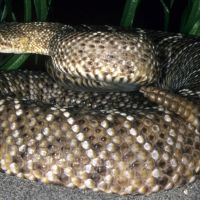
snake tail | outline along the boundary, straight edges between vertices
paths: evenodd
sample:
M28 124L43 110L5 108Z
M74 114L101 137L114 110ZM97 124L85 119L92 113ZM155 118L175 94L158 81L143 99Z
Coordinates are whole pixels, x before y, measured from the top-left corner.
M170 111L174 112L175 113L181 117L189 123L191 123L193 126L199 130L200 128L200 118L199 120L200 109L198 105L196 105L182 97L174 94L171 94L168 92L159 88L159 89L155 87L141 87L140 91L144 94L144 96L148 98L151 101L157 103Z

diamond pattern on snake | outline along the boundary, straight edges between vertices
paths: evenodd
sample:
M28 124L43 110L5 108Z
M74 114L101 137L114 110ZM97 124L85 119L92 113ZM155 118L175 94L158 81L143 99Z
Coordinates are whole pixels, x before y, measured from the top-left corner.
M71 26L55 23L6 23L0 25L0 53L29 53L46 55L48 57L47 72L30 71L24 70L5 72L0 72L0 167L3 172L22 178L45 183L58 184L68 187L75 187L108 193L129 194L133 193L148 194L162 190L168 190L193 181L198 177L200 169L200 56L200 39L196 37L185 36L180 34L149 31L139 29L127 31L118 27L100 26Z

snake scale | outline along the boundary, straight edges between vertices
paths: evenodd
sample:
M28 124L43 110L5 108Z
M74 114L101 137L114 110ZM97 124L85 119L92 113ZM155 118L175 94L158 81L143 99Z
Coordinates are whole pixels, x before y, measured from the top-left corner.
M140 30L128 31L116 27L102 26L79 26L75 27L54 23L6 23L0 25L0 53L29 53L42 54L48 56L47 69L51 77L46 72L30 71L22 71L0 72L0 165L3 172L32 180L56 184L83 189L87 188L108 193L129 194L133 193L148 194L162 190L167 190L194 181L198 176L200 169L200 74L200 39L179 34Z

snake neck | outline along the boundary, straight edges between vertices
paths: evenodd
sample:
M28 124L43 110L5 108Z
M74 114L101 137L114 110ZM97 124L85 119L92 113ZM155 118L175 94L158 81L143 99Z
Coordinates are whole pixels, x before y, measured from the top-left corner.
M60 31L68 26L57 23L36 22L34 23L5 23L0 25L0 52L5 53L32 53L45 55L49 55L49 44L52 38L56 35L58 31Z
M73 27L56 23L12 23L0 25L0 52L5 53L30 53L47 55L51 57L53 66L55 70L63 73L63 76L67 77L67 81L77 85L84 83L85 88L103 88L103 90L131 91L137 89L141 85L149 84L155 82L157 71L157 60L155 57L154 46L143 31L133 33L126 31L116 31L107 27L103 28L87 27Z

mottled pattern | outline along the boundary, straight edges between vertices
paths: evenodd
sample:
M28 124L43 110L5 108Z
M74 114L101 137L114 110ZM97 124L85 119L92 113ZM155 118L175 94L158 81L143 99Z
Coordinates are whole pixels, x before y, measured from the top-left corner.
M140 90L143 94L144 92L144 96L148 97L152 102L155 102L161 105L171 111L179 115L188 122L192 124L195 127L199 127L199 117L200 109L199 102L197 105L194 103L189 101L182 97L175 95L168 93L170 92L163 91L159 89L152 87L146 87L148 88L142 87Z
M153 44L148 38L145 32L140 30L134 33L129 32L122 30L118 30L108 27L88 27L84 26L78 27L74 27L53 23L7 23L0 26L0 51L5 53L9 52L20 53L34 53L48 55L51 59L50 63L54 64L49 70L53 76L62 82L64 82L65 87L70 87L69 83L76 85L82 90L84 86L86 90L93 90L128 91L133 90L140 85L148 84L155 81L155 76L158 72L156 54Z
M63 185L69 187L87 188L96 191L100 190L109 193L128 194L133 193L148 194L164 189L170 189L195 180L198 176L200 169L200 116L200 90L199 85L200 81L198 44L199 38L188 38L179 34L175 34L137 30L133 33L109 27L72 27L64 25L47 23L12 24L2 25L0 32L0 51L5 52L29 52L50 55L48 70L54 79L58 79L61 83L57 83L44 72L23 71L7 72L0 72L0 164L2 170L8 174L12 174L22 178ZM32 49L27 50L24 45L21 34L31 38L29 43ZM13 37L19 41L17 48L12 36L7 27L19 31ZM136 88L146 84L138 91ZM11 44L6 41L10 38ZM186 52L188 46L190 52ZM49 34L44 33L48 30ZM136 90L131 92L126 91Z
M151 43L147 38L145 34L141 33L133 34L134 33L107 31L98 31L94 30L86 31L78 31L68 34L68 36L62 34L50 43L50 48L51 50L49 54L51 57L54 68L61 71L66 75L67 74L71 79L80 78L98 81L101 87L102 82L107 84L112 83L112 88L116 82L118 91L119 89L119 85L138 84L151 83L155 73L155 68L156 62L154 49ZM102 88L105 90L107 86L103 85ZM92 88L96 88L93 85ZM147 72L149 73L147 77Z

